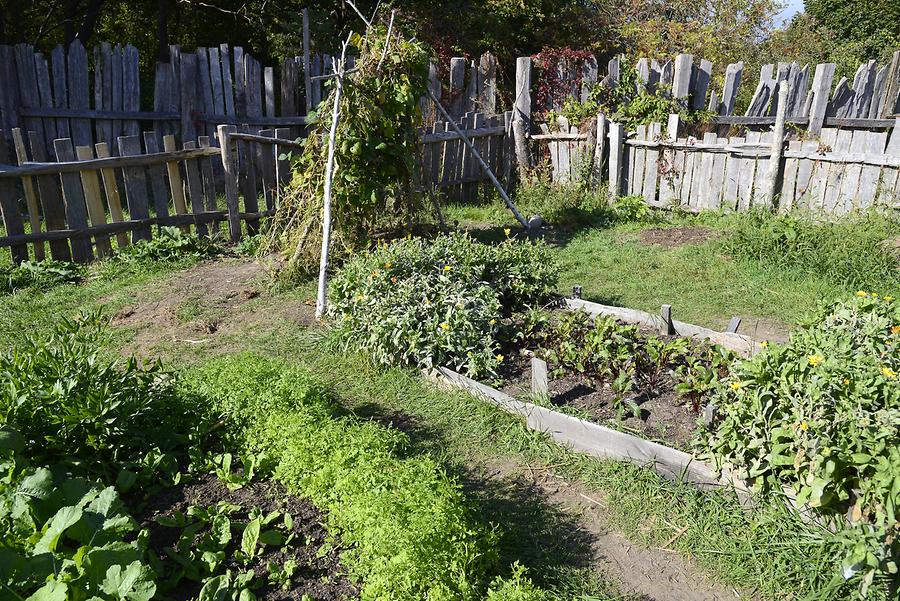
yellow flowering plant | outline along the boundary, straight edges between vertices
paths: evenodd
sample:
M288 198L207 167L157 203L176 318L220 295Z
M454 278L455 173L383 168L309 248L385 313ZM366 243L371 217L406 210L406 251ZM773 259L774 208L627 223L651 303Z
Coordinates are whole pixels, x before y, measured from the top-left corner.
M771 345L751 359L737 362L732 369L732 380L719 385L712 400L719 415L711 433L701 433L698 445L702 454L720 466L728 465L758 491L779 493L786 484L797 492L797 501L839 520L852 509L861 518L840 535L847 540L842 572L845 578L859 578L862 585L897 572L900 542L900 414L900 340L890 332L893 324L900 323L900 305L868 293L826 306L793 331L786 345Z
M376 245L372 252L357 254L340 269L331 282L329 315L333 320L337 334L346 346L364 349L384 364L407 364L423 367L446 365L475 377L495 375L504 358L498 351L499 319L522 307L544 302L555 288L557 273L542 244L508 239L497 245L482 244L465 235L453 234L429 240L412 238Z

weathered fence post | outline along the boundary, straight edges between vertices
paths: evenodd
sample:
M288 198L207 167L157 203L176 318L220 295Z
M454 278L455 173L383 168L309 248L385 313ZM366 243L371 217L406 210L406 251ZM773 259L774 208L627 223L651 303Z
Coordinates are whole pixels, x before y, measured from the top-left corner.
M609 136L609 190L610 200L613 201L618 197L621 190L621 175L624 146L624 128L623 124L611 122Z
M449 86L449 92L450 112L453 119L458 119L463 115L465 103L464 92L464 83L466 67L466 62L464 57L452 57L450 63Z
M602 170L606 146L606 137L607 121L604 113L597 114L596 125L596 130L592 171L592 182L594 186L598 186L602 179Z
M781 161L783 153L785 120L787 109L787 98L790 87L786 80L780 82L778 96L778 105L771 146L771 152L766 179L766 185L765 198L766 206L770 208L774 206L774 200L777 190L778 182L781 171Z
M531 167L528 153L527 134L531 127L531 79L532 57L518 57L516 63L516 74L513 123L514 140L518 170L520 177Z
M228 225L231 242L238 242L241 237L241 228L238 193L238 174L235 160L233 142L231 134L236 132L236 125L219 125L217 128L222 160L224 175L226 202L228 213Z

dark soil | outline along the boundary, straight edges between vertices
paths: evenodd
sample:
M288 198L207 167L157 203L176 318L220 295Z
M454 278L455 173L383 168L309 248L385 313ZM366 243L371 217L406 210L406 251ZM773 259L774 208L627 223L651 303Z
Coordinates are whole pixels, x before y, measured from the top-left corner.
M718 238L719 234L715 231L707 228L696 226L677 226L679 227L659 228L654 228L641 231L639 235L642 242L646 244L651 244L661 246L668 248L676 248L688 245L698 245L710 240Z
M608 383L594 382L584 376L570 373L554 374L555 365L549 364L548 369L550 400L552 405L571 407L590 420L600 424L627 428L648 439L660 441L671 447L687 450L696 432L698 417L690 405L679 398L674 389L675 382L669 373L663 376L656 390L637 390L625 395L639 406L640 416L635 418L629 404L623 404L624 414L620 422L613 392ZM504 380L502 391L518 398L531 396L531 358L524 353L509 354L501 375Z
M322 524L322 513L307 499L289 495L281 484L272 481L254 482L232 492L214 476L208 475L190 483L165 490L149 499L142 513L136 517L142 528L146 528L150 531L149 548L167 564L174 564L166 555L164 549L175 545L181 533L182 528L161 526L156 520L162 516L173 516L177 510L185 514L190 506L208 507L223 502L239 505L241 509L230 515L233 524L249 522L249 510L257 506L265 514L276 510L289 513L293 518L294 541L284 547L262 546L257 555L248 565L238 564L233 554L240 547L241 533L232 526L232 539L225 551L224 567L236 573L252 569L255 574L253 591L259 600L300 600L305 594L318 601L327 601L359 598L359 590L348 578L339 558L340 543L330 535ZM268 561L281 565L289 559L296 561L298 566L287 590L268 582ZM201 588L200 583L183 579L168 595L178 601L196 598Z

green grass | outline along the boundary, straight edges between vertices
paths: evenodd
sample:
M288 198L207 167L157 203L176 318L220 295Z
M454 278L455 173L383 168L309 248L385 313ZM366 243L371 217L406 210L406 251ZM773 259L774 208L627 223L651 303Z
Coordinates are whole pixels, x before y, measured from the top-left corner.
M874 214L846 217L835 223L817 223L805 216L777 217L761 213L688 215L656 213L644 222L617 222L603 207L604 200L598 194L538 186L517 199L524 214L552 212L560 224L547 235L554 242L553 253L562 266L559 293L569 295L574 285L581 285L587 300L656 312L662 304L671 304L678 319L722 330L733 315L744 318L740 331L764 339L782 337L788 328L820 304L852 295L859 287L890 293L900 291L900 269L883 247L881 242L900 229L896 220ZM509 211L497 200L445 207L446 219L477 232L483 239L497 239L504 228L521 231ZM640 234L647 229L701 225L713 234L705 241L674 247L645 243ZM537 199L537 192L547 195Z

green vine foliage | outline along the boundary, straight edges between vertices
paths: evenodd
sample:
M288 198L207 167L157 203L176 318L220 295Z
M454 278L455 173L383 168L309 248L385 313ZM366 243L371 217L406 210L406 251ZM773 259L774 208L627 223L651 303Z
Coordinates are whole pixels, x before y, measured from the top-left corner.
M417 125L420 121L419 98L426 94L429 55L422 44L393 35L389 40L384 27L378 26L365 37L357 35L351 42L359 52L354 70L345 80L340 100L340 112L335 144L335 168L332 191L333 236L331 249L337 259L360 247L376 232L393 229L411 217L419 208L420 197L414 193L417 176ZM321 221L329 132L336 88L332 81L330 92L319 108L320 113L293 164L293 180L261 245L261 253L282 252L288 260L283 274L290 276L308 272L317 262L321 241Z
M585 103L574 97L567 98L562 109L557 115L565 117L571 123L581 123L603 112L610 120L625 124L626 130L633 131L637 126L657 122L666 124L669 114L679 114L682 122L691 124L709 121L714 114L705 110L690 110L668 93L658 89L650 92L640 83L639 76L635 66L623 59L620 65L620 80L614 88L600 83L595 85ZM548 117L548 122L555 122L555 116L551 113Z

